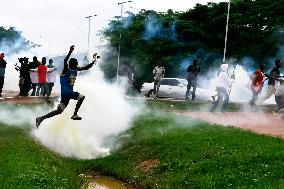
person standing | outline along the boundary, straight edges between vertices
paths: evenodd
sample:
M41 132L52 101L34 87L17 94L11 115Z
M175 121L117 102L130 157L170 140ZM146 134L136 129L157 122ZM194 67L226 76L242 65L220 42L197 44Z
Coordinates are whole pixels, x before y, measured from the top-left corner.
M277 109L276 112L281 112L279 111L284 110L284 79L283 77L278 79L280 82L279 88L278 86L275 92L275 100L277 105ZM284 114L281 116L284 117Z
M4 60L5 55L3 54L5 53L0 53L0 97L2 97L2 90L4 85L5 71L7 62Z
M56 82L56 72L57 74L55 66L53 64L53 60L51 59L50 58L49 62L48 66L47 66L50 71L48 72L47 73L47 83L48 87L49 91L48 89L49 93L48 96L50 96L53 87L55 82Z
M229 96L228 91L229 87L231 87L234 79L235 79L235 75L233 74L230 76L229 77L228 70L228 64L222 64L220 68L220 73L218 77L216 89L218 98L214 103L210 111L211 112L213 113L224 98L224 102L220 112L222 112L224 113L228 104L229 100Z
M249 101L249 105L254 106L256 101L258 100L258 96L261 92L264 84L265 79L266 79L263 72L265 68L264 65L260 65L258 70L255 71L250 77L252 82L251 85L251 90L253 95L251 100Z
M160 82L164 76L165 74L165 68L161 66L161 62L158 62L157 66L155 67L153 71L154 77L154 93L155 97L153 98L157 98L158 96L160 84Z
M36 69L37 69L37 68L40 64L40 62L38 61L36 56L34 56L33 59L33 61L29 63L29 67L31 71L30 72L31 84L32 82L31 86L32 90L31 96L35 96L36 94L37 89L38 85L38 73L34 71L31 70Z
M196 59L194 60L193 61L192 65L189 65L187 70L188 74L187 81L188 81L187 90L185 95L185 99L187 100L190 98L188 98L191 87L193 88L192 95L192 99L190 100L195 101L196 95L195 97L195 93L197 86L197 76L200 71L200 69L197 65L197 61Z
M282 66L282 64L280 60L276 60L275 63L275 67L271 70L269 75L268 75L268 79L269 77L268 83L268 90L265 96L262 98L261 99L259 103L262 103L263 102L272 96L272 94L274 94L276 90L276 81L274 77L279 77L280 75L280 69ZM273 76L271 77L270 78L269 76Z

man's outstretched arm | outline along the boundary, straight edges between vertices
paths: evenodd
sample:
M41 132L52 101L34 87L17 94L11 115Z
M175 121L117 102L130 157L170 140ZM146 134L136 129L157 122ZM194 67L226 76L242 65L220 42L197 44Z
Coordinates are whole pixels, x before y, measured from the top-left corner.
M87 70L91 68L95 63L94 60L93 62L83 67L79 67L78 66L77 71Z
M97 60L96 56L94 56L94 60L89 64L83 67L79 67L78 66L77 71L87 70L91 68L96 62Z
M67 72L68 68L68 61L73 51L75 46L73 44L70 48L70 49L67 55L64 60L64 67L62 72L65 73Z

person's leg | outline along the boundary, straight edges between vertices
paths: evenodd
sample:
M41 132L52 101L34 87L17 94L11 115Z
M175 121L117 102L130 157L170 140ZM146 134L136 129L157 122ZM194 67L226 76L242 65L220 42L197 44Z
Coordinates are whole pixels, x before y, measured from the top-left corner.
M217 94L218 98L217 99L214 103L212 109L211 107L210 112L214 112L218 106L221 102L223 97L222 96L221 92L218 88L217 90Z
M156 96L159 96L159 90L160 84L160 80L158 80L157 83L157 92Z
M273 94L275 93L275 89L273 85L268 85L268 90L266 94L263 98L262 97L260 101L259 99L259 103L261 103L270 98L272 95Z
M28 78L26 79L25 80L25 81L23 89L24 93L23 91L24 95L24 96L28 96L28 94L31 88L31 82L29 78Z
M222 93L222 95L224 99L224 101L221 111L222 112L224 113L227 107L229 100L229 96L227 91L225 90L223 90Z
M192 99L192 101L195 101L196 98L196 94L195 94L197 86L197 82L194 82L193 85Z
M50 96L54 85L53 81L52 83L48 83L49 89L49 96Z
M36 83L32 83L32 86L31 84L32 91L31 96L35 96L36 92Z
M191 82L192 81L188 80L187 90L185 96L186 101L187 99L188 101L189 97L188 98L189 94L191 87Z
M77 100L79 100L77 102L73 116L72 115L71 119L75 120L79 120L83 119L79 116L78 115L78 111L80 108L85 98L85 96L80 94L76 99Z
M249 105L253 106L254 104L255 106L255 103L258 97L258 94L256 90L252 87L251 89L252 93L252 98L249 102Z
M157 87L158 81L156 80L154 80L154 95L157 95Z
M4 77L0 76L0 97L3 96L1 95L4 83Z
M50 118L54 116L58 115L62 113L66 107L66 105L62 103L60 103L57 107L57 109L51 112L50 112L47 114L43 116L39 117L36 118L36 127L38 128L42 121L48 118Z
M45 94L48 99L49 97L49 93L50 95L49 91L49 87L48 83L44 83L44 94Z
M36 85L36 96L39 96L40 94L41 86L38 82Z

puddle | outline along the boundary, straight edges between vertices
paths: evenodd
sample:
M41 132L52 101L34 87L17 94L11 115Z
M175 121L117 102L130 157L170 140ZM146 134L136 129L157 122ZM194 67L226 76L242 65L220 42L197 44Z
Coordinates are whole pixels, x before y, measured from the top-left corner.
M87 189L136 189L123 182L117 180L110 177L100 176L90 176L92 177L88 177L88 184Z

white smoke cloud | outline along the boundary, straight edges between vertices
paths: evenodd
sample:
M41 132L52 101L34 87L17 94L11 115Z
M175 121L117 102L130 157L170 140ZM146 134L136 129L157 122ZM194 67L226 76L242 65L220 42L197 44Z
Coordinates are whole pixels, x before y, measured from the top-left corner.
M90 159L108 155L111 146L105 146L103 145L106 139L111 135L115 135L129 128L133 119L139 112L141 102L133 101L132 103L126 100L122 89L115 84L109 84L104 81L103 75L98 65L85 75L79 75L78 79L76 82L76 90L85 95L86 97L79 111L79 115L83 118L81 121L76 121L69 119L73 114L76 102L71 100L69 105L62 114L44 121L40 126L38 130L34 130L34 135L42 144L64 156L69 156L84 159ZM47 113L46 111L41 113L43 114Z
M234 71L235 75L235 79L234 82L232 86L230 97L230 101L235 102L242 102L246 103L250 101L252 96L252 93L250 87L251 82L250 77L250 73L242 66L238 64L237 64L235 69ZM214 91L216 89L217 79L217 74L218 70L217 69L206 73L208 74L199 77L199 81L198 82L201 88L203 88ZM259 98L263 97L266 93L267 89L267 82L265 82L263 89L259 96ZM274 95L264 102L266 104L275 104ZM233 72L233 67L230 67L229 72L231 75ZM229 65L233 65L231 61Z

